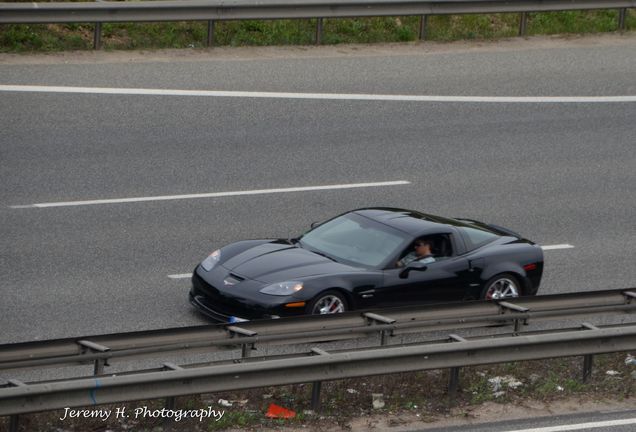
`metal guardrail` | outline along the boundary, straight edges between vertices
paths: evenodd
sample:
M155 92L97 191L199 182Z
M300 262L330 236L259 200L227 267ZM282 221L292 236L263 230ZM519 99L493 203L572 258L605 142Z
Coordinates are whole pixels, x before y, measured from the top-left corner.
M460 367L508 362L630 351L636 349L636 325L602 328L591 326L584 330L554 331L543 334L469 340L455 335L452 342L359 350L335 353L315 350L314 355L288 359L279 359L185 369L177 367L173 370L30 384L15 382L13 387L0 389L0 416L13 415L71 407L88 406L137 400L150 399L293 384L435 369Z
M287 345L356 338L379 334L382 346L388 344L391 336L425 331L456 330L506 324L513 324L512 333L518 334L523 323L597 314L636 312L636 288L516 298L496 301L480 301L356 312L323 316L308 316L275 320L261 320L228 325L212 325L71 338L0 345L0 370L50 367L63 365L94 364L95 375L103 373L105 364L112 364L117 361L153 357L170 353L193 353L242 349L241 357L248 357L256 345Z
M636 0L445 0L433 1L411 0L254 0L184 0L180 1L152 1L118 2L104 1L94 2L36 3L0 3L0 24L37 23L96 23L94 47L98 49L101 45L101 23L108 22L191 21L208 21L208 46L213 45L215 21L262 19L317 19L315 40L318 45L321 41L323 18L373 17L378 16L421 16L419 38L425 40L428 15L505 13L520 13L519 35L524 35L527 27L527 12L609 9L619 9L618 28L624 31L626 9L636 7Z
M420 370L450 368L448 398L453 400L457 391L460 367L505 362L571 356L583 356L583 382L591 375L594 354L636 350L636 327L634 323L600 327L582 322L577 328L520 333L521 325L529 320L563 319L582 315L635 312L636 288L556 295L405 308L387 309L381 312L356 312L326 316L310 316L276 320L246 322L235 325L206 326L2 345L0 349L0 370L94 362L94 376L29 383L10 378L0 388L0 416L10 415L9 431L18 431L19 414L72 407L166 397L166 409L174 409L174 396L299 383L313 382L311 408L319 410L321 381ZM126 358L186 350L235 349L242 346L241 358L180 366L168 362L155 369L119 373L112 376L104 373L104 364L117 358ZM360 337L375 332L380 332L382 347L324 352L320 347L304 353L250 357L250 348L257 344L294 343ZM470 328L494 324L513 323L512 336L499 334L469 339L452 333L443 341L428 341L424 343L386 347L387 336L415 331Z

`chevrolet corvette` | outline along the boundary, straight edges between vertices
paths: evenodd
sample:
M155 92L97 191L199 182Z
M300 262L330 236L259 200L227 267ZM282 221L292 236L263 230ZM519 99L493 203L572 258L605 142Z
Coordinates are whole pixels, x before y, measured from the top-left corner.
M467 300L511 298L537 294L543 271L543 253L540 246L509 229L469 219L442 217L411 210L388 208L364 208L345 213L319 224L313 224L311 229L297 238L248 240L235 242L214 251L194 269L189 300L201 312L217 321L227 322L308 314L333 314L351 310ZM413 252L424 242L429 249L426 258ZM411 257L405 265L404 258Z

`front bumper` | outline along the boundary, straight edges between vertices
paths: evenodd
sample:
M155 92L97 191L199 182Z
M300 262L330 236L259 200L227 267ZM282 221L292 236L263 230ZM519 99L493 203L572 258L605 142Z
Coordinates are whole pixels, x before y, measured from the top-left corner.
M283 297L267 296L259 293L248 296L241 296L229 294L226 290L216 288L197 274L198 269L195 269L192 279L192 287L189 294L190 303L202 313L216 321L225 322L234 322L238 320L269 319L287 316L295 316L304 314L305 308L284 308L289 298ZM259 300L255 297L265 297Z
M215 308L211 307L203 296L194 294L192 291L189 294L189 300L192 305L200 312L212 319L219 322L230 323L238 321L246 321L250 319L242 317L238 317L234 315L227 315L214 309Z

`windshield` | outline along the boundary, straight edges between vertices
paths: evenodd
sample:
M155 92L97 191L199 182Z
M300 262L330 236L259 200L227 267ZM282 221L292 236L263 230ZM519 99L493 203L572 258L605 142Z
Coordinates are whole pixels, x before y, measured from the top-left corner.
M300 238L300 246L321 253L337 261L344 261L364 266L377 267L391 257L396 255L401 246L408 239L403 233L390 227L358 215L351 213L336 218L321 225Z

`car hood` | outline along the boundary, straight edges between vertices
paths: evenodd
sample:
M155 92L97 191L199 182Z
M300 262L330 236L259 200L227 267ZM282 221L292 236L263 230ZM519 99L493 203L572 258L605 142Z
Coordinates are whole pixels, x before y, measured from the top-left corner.
M238 276L251 279L255 279L267 283L272 283L326 274L356 271L361 270L344 264L335 262L327 258L302 248L278 243L266 243L251 248L229 259L221 264L225 268Z

